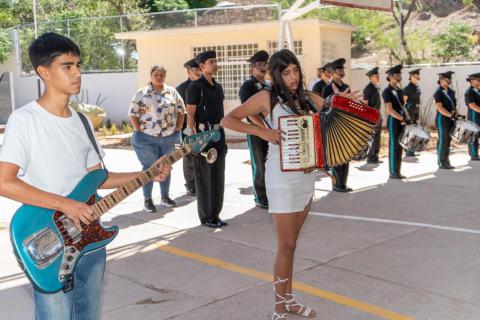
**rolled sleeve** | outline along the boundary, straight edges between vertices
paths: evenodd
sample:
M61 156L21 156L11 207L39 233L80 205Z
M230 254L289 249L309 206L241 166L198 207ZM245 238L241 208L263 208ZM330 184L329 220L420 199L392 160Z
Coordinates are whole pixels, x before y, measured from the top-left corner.
M187 98L187 102L186 100L187 105L198 105L200 101L200 88L195 84L197 83L192 83L187 89L187 95L186 93Z
M185 104L182 98L176 89L174 90L174 94L176 98L176 113L179 114L184 114L186 113L186 109Z

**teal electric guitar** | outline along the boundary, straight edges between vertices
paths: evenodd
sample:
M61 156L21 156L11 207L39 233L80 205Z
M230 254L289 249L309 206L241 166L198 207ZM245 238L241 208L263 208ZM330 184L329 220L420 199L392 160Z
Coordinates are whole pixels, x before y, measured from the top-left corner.
M217 130L210 130L192 136L186 137L182 145L127 183L102 199L97 193L97 190L107 178L108 174L106 170L100 169L89 172L67 197L71 199L89 204L93 209L96 220L88 225L82 225L83 230L79 231L74 225L72 220L61 212L28 205L21 206L14 215L11 222L10 233L13 248L20 265L29 279L37 290L47 293L54 293L62 290L66 292L72 290L74 283L74 273L77 262L83 255L103 248L115 238L118 233L118 227L114 226L105 228L98 218L111 209L124 199L150 181L159 174L158 165L166 164L170 165L191 152L200 153L210 141L218 141L221 133Z

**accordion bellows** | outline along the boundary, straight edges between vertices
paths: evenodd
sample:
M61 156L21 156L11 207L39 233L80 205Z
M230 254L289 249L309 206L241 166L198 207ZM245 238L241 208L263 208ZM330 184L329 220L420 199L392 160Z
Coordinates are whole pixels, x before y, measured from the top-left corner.
M317 168L334 167L349 162L368 148L374 136L376 128L379 124L380 118L379 111L368 106L340 96L333 96L331 103L331 107L316 114L303 116L289 116L279 117L279 128L286 133L285 141L280 142L280 158L282 171L295 171L310 168Z

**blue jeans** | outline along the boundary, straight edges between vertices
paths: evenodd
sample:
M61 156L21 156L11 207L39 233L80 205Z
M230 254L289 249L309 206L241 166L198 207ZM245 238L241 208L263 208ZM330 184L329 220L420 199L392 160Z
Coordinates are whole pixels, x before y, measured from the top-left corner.
M34 290L35 312L35 320L96 320L100 319L101 292L106 259L106 251L104 247L103 249L84 255L77 264L74 274L75 281L73 290L67 293L62 291L52 294L45 294Z
M157 137L140 132L135 131L132 136L132 144L138 158L143 167L143 171L147 169L157 160L162 156L171 152L174 150L174 144L180 142L180 132L176 132L168 136L162 137ZM166 180L160 183L161 194L162 198L169 196L170 178L170 174ZM153 182L149 182L143 186L143 194L145 199L151 199L152 197Z

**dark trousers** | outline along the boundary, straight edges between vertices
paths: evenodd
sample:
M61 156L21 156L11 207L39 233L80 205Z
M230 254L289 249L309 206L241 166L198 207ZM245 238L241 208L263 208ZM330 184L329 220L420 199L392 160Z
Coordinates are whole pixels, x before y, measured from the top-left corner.
M381 145L381 129L382 129L381 125L382 121L380 119L380 124L376 129L374 138L372 144L368 153L368 156L367 161L378 161L379 159L379 153Z
M477 158L479 157L478 150L478 138L474 141L475 142L468 145L468 150L471 157L472 158ZM467 119L477 124L478 125L480 125L480 114L469 108L468 111L467 115Z
M389 169L390 175L396 174L400 175L401 166L403 149L400 145L398 141L399 136L402 130L402 126L400 121L391 116L388 117L389 141Z
M341 188L345 188L347 185L347 181L349 169L349 163L347 163L342 165L338 166L332 168L332 173L335 178L336 181L335 186Z
M248 145L250 150L250 154L252 170L253 182L253 187L256 204L267 204L268 202L266 193L265 180L265 164L268 151L268 142L254 135L248 135L247 137Z
M203 224L208 219L213 219L218 218L223 206L225 177L225 160L227 152L227 147L224 136L224 134L221 140L215 143L211 143L204 151L208 151L211 146L217 149L218 157L213 164L208 164L205 157L198 155L194 155L194 165L195 185L197 196L197 203L199 218Z
M419 118L419 106L417 105L407 105L407 110L410 116L411 120L418 122ZM407 150L406 153L407 156L415 156L415 154L413 150Z
M438 132L437 151L438 157L438 165L441 166L450 164L449 159L450 148L451 140L451 135L450 135L453 125L454 127L454 121L450 118L444 116L437 112L436 123L437 128Z
M188 190L195 190L194 169L194 157L191 153L183 158L183 172L185 181L185 185Z

